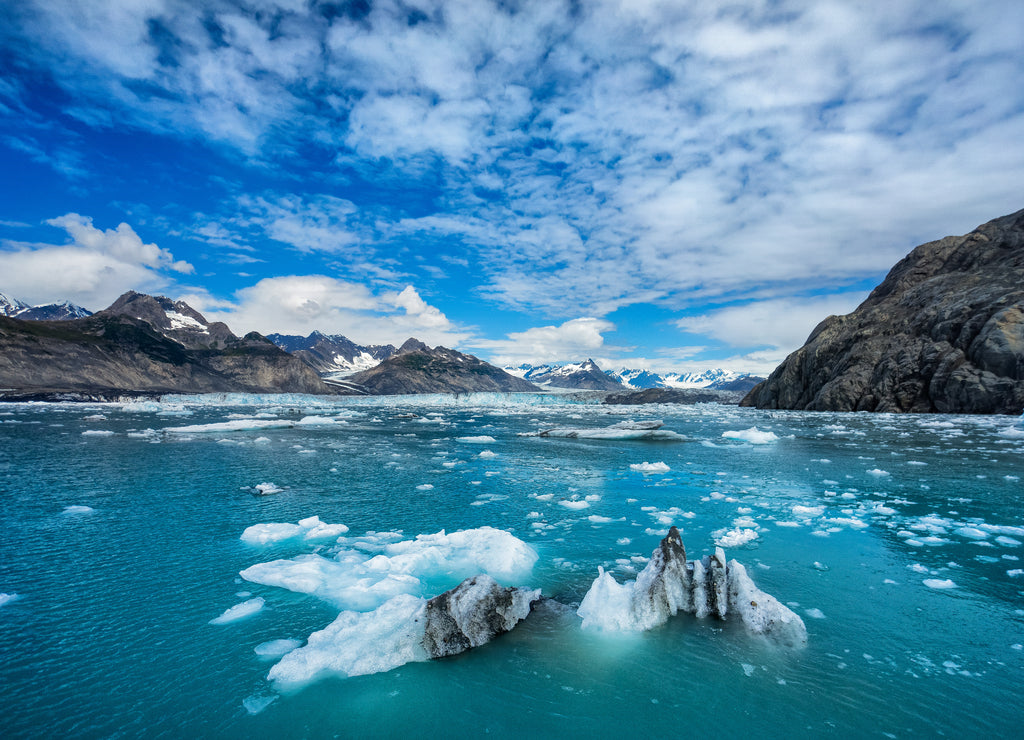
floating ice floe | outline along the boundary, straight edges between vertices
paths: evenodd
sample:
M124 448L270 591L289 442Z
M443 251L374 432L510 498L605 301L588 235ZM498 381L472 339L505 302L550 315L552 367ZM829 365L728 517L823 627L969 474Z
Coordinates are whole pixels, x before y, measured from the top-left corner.
M263 482L253 486L252 490L253 494L261 496L277 494L283 491L284 489L271 482Z
M477 436L473 436L457 437L456 440L460 442L475 444L491 444L497 442L494 437L486 435L481 435Z
M956 584L950 579L924 579L923 584L929 588L943 590L956 588Z
M670 471L670 467L665 462L659 462L651 463L646 461L641 463L630 464L630 469L634 471L649 474L666 473Z
M267 545L298 537L309 540L336 538L348 532L349 528L343 524L330 524L322 522L317 515L300 520L297 524L285 523L264 523L251 526L244 531L240 538L245 543L255 545Z
M745 430L731 430L721 433L723 438L738 440L747 442L751 444L766 444L778 441L778 436L772 432L760 430L755 426Z
M15 593L0 593L0 608L19 599L19 595Z
M293 639L275 639L257 645L254 649L254 653L258 656L265 659L277 659L294 650L302 646L304 641Z
M112 430L86 430L81 433L81 436L96 437L104 437L111 436L115 434Z
M89 514L95 511L92 507L85 505L70 505L64 507L62 513L68 515Z
M226 610L219 616L208 622L213 625L221 625L235 622L253 615L264 609L265 601L262 597L255 597L232 607Z
M741 564L734 560L727 564L722 547L700 561L687 562L685 550L676 527L672 527L636 580L620 584L602 568L576 613L583 619L583 627L615 631L642 631L658 626L680 611L692 613L699 618L711 616L724 619L734 612L750 632L768 635L791 645L806 644L806 628L800 617L773 597L757 589Z
M524 436L581 439L678 441L685 440L684 436L672 431L660 429L665 424L661 421L646 421L642 422L624 421L607 427L601 428L587 428L581 429L565 427L554 427L531 433L520 433L519 436Z

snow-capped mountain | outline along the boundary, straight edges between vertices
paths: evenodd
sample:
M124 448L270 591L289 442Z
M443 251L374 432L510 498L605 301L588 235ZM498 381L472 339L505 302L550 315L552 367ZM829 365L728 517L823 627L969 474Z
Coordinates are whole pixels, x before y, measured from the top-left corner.
M607 374L590 358L583 362L554 365L543 365L539 366L523 365L516 368L505 368L506 372L544 387L592 390L621 390L621 384Z
M628 389L641 390L654 388L742 390L755 385L764 378L721 368L702 371L662 373L642 368L625 368L618 370L601 371L592 359L582 363L562 363L539 365L524 364L517 367L503 368L509 373L543 386L586 389L615 390ZM604 380L597 378L597 374L604 375Z
M222 321L210 323L197 311L183 301L175 301L163 296L152 296L129 290L101 313L116 316L123 315L142 320L165 336L190 349L223 349L239 340Z
M17 299L11 299L0 292L0 315L25 320L68 320L87 317L93 314L89 310L68 301L56 303L41 304L33 306Z
M625 368L610 374L618 378L623 386L634 389L667 388L687 389L692 388L741 390L747 386L752 387L764 379L759 376L718 368L695 372L657 373L647 369L631 369Z
M283 350L297 356L316 370L322 375L341 377L372 368L396 353L396 348L391 345L358 345L342 335L327 335L315 330L307 337L294 335L271 334L266 337Z

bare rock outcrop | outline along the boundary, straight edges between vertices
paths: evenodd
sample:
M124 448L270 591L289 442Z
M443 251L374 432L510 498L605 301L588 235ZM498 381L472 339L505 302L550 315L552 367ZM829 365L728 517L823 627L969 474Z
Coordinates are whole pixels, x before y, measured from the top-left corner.
M753 389L740 405L771 409L944 413L1019 414L1024 406L1024 210L986 223L965 236L953 236L919 246L893 268L886 278L852 314L827 317L811 334L804 346L789 356L765 381Z

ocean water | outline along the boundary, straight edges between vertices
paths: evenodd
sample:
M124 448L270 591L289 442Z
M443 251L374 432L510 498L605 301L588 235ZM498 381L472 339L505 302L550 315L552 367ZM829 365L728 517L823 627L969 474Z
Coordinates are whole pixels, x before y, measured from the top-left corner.
M0 731L3 737L462 737L667 737L671 736L852 737L1018 736L1024 716L1019 690L1024 671L1024 429L1015 418L769 412L718 406L604 407L548 397L475 396L324 400L297 396L210 396L128 404L1 404L0 409ZM671 525L678 526L691 559L723 545L763 589L803 617L807 646L795 649L749 633L733 621L701 620L685 613L647 632L584 630L575 610L602 567L621 582L633 579ZM400 593L426 598L453 586L478 567L504 583L538 588L549 598L513 631L478 649L438 661L405 663L394 654L378 608ZM657 418L684 440L549 438L522 435L553 427L591 429ZM359 612L360 635L316 653L316 636L344 611ZM395 668L347 677L329 668L339 653L363 665ZM267 679L288 664L290 681Z

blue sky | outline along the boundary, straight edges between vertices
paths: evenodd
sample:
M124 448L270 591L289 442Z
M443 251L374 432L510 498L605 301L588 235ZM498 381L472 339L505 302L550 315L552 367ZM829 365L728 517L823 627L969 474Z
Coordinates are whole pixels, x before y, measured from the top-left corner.
M341 333L361 343L398 342L411 335L505 364L595 358L603 365L685 369L720 366L767 373L826 315L851 311L911 247L1024 208L1024 4L1017 0L863 2L777 0L724 2L595 1L255 0L7 0L0 16L0 292L34 303L68 298L96 311L130 288L180 298L238 332Z

